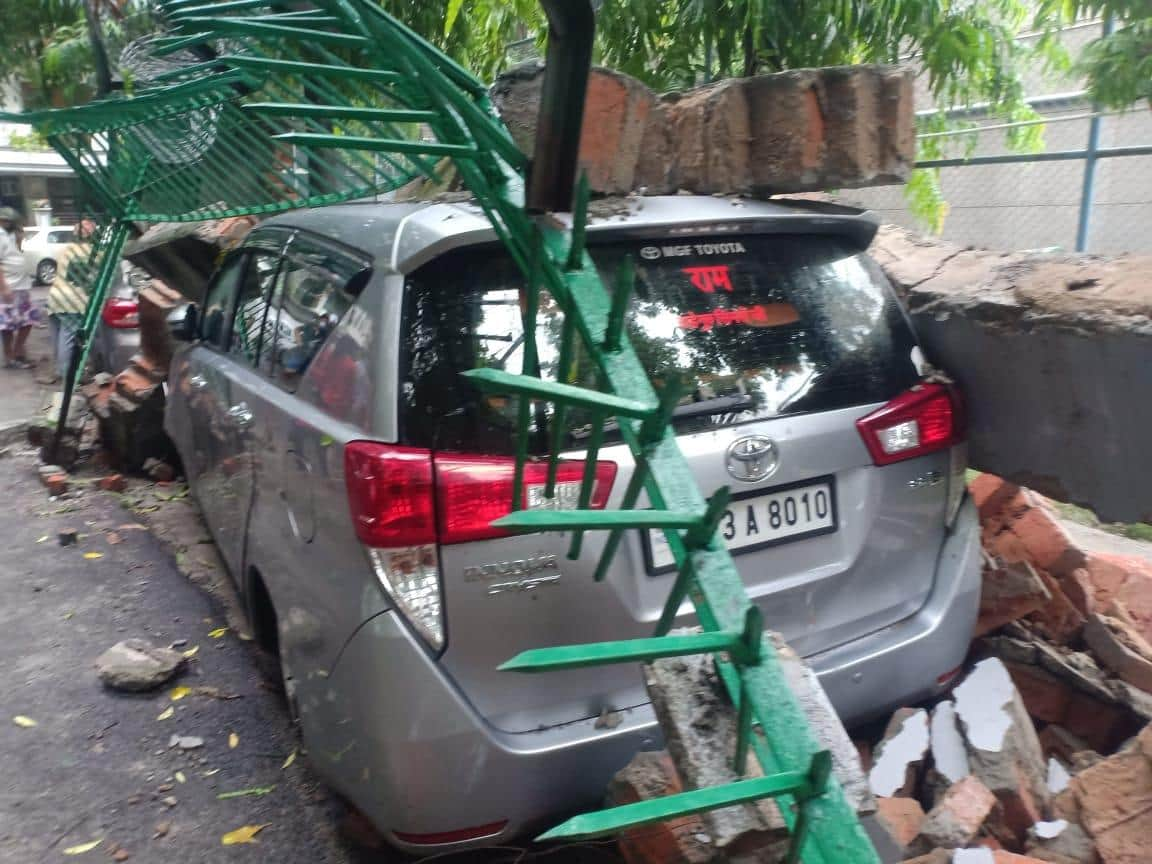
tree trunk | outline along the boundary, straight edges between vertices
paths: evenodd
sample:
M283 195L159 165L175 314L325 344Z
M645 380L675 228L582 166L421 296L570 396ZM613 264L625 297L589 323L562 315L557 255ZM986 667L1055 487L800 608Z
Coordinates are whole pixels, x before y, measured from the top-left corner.
M112 82L110 66L99 23L98 13L95 7L96 0L84 0L84 10L89 40L91 45L96 82L97 94L101 96L106 95L112 91Z

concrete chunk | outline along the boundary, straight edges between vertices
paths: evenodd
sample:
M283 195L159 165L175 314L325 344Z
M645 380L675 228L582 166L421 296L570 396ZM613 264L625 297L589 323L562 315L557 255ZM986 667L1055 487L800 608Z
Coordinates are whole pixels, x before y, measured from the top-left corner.
M1034 726L1005 666L996 657L979 662L955 691L956 709L968 743L972 771L995 795L1002 805L1005 825L1022 843L1028 829L1043 818L1048 808L1050 797L1046 780L1046 765Z

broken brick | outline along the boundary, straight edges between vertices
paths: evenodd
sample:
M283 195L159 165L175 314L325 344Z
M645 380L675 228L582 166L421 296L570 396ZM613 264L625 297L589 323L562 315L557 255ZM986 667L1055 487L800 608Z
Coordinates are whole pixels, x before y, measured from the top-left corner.
M43 483L51 496L58 496L64 494L68 489L68 476L62 473L45 476L41 478Z
M697 838L707 836L703 823L697 816L687 816L676 820L640 826L625 830L619 839L619 849L627 864L663 864L670 861L681 861L687 864L703 864L712 860L712 850ZM609 785L609 799L617 806L658 798L681 792L683 788L670 755L665 751L643 751L636 754L630 763L615 775Z
M917 778L929 746L928 714L922 709L903 708L895 712L888 725L884 737L877 745L874 751L874 763L867 777L874 795L887 797L905 797L914 795Z
M1041 669L1007 661L1005 664L1029 714L1035 719L1047 723L1062 723L1065 717L1073 694L1071 688L1064 682L1053 675Z
M940 801L928 814L921 826L920 836L916 842L922 848L958 848L966 846L975 838L981 827L997 802L996 796L976 777L968 776L951 786Z
M1035 625L1037 630L1054 643L1063 645L1068 644L1078 639L1083 629L1085 618L1064 592L1059 581L1044 570L1036 570L1037 574L1044 584L1050 595L1050 600L1028 616L1029 620Z
M1072 782L1083 826L1093 836L1103 864L1145 864L1148 860L1149 839L1152 835L1152 761L1148 758L1152 749L1152 725L1140 733L1137 746L1108 758L1080 773Z
M1092 750L1102 753L1110 753L1139 728L1139 721L1125 708L1105 702L1083 692L1074 691L1069 703L1068 711L1062 724L1069 731L1087 741Z
M964 681L955 690L956 709L967 738L972 771L997 798L1002 808L1002 819L1009 832L1022 844L1029 827L1042 818L1050 797L1046 782L1046 765L1034 727L1023 701L1003 663L994 657L978 663Z
M998 566L985 568L983 572L979 613L976 626L975 635L980 636L1045 607L1052 599L1050 590L1028 561L1015 562L1002 562Z
M1074 754L1081 751L1089 749L1088 743L1083 739L1073 734L1063 727L1054 723L1050 723L1038 733L1038 738L1045 756L1050 757L1054 756L1066 763L1070 763Z
M1038 568L1059 576L1069 573L1085 564L1085 554L1074 543L1053 514L1035 493L1027 493L1034 504L1011 523L1011 531L1023 542L1031 562Z
M876 801L877 807L876 819L897 845L903 849L908 848L920 833L925 814L917 799L906 797L878 797Z
M1088 619L1084 632L1085 639L1097 659L1123 680L1148 692L1152 692L1152 648L1132 623L1120 604L1114 604L1115 615L1094 614Z
M99 488L105 491L120 492L125 492L127 485L125 478L120 474L112 474L100 478L99 483Z

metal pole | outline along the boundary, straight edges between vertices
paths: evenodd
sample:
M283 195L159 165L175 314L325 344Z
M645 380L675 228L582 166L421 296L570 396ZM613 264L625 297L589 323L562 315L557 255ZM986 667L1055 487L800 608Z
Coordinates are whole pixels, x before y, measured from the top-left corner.
M1091 225L1094 199L1094 188L1102 119L1099 115L1101 108L1094 100L1092 110L1095 115L1090 122L1088 140L1084 165L1083 181L1079 211L1075 248L1076 252L1086 252ZM1102 22L1102 37L1108 37L1113 32L1113 19L1107 15Z

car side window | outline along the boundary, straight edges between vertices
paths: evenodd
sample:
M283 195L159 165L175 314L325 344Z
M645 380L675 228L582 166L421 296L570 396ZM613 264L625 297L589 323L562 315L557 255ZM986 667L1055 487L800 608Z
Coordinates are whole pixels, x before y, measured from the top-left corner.
M237 253L226 259L208 289L205 301L201 327L201 336L207 342L219 348L226 348L228 336L228 325L248 257L247 253Z
M58 244L71 243L75 241L74 231L70 230L49 232L48 242Z
M277 278L281 268L281 259L276 253L262 251L250 251L239 287L235 317L231 330L229 353L253 366L257 365L263 344L272 342L272 334L268 332L270 326L274 331L276 314L272 307Z
M353 303L354 299L347 289L349 281L364 270L364 265L344 256L340 252L298 236L288 248L281 277L279 313L274 332L273 356L261 355L261 364L278 384L293 392L322 346Z

